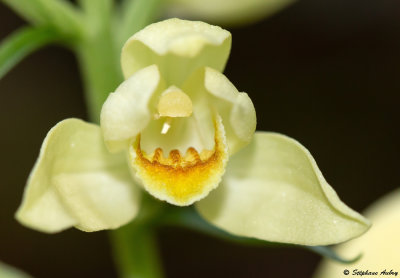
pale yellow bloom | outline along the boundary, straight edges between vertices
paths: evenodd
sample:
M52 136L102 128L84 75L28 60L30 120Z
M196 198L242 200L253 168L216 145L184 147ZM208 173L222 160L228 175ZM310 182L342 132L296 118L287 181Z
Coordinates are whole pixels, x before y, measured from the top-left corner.
M102 107L100 127L75 119L64 120L55 126L46 137L37 162L28 181L23 202L16 215L23 224L45 232L55 232L74 226L85 231L93 231L116 228L134 219L140 206L141 187L156 198L180 206L195 205L201 216L211 223L233 234L273 241L311 245L330 244L344 241L362 234L369 226L368 221L341 202L334 191L326 182L309 152L293 139L275 133L255 132L256 118L254 107L248 95L239 91L222 73L230 52L231 36L228 31L205 23L171 19L150 25L130 38L122 49L121 64L126 79L108 98Z
M360 276L360 272L376 272L379 274L369 274L362 277L394 277L400 275L400 189L398 189L383 197L370 206L365 213L369 218L373 224L369 232L361 237L347 243L339 245L336 249L337 253L342 256L349 259L354 258L361 253L362 255L361 259L352 264L342 264L332 261L324 260L313 277L318 278L327 278L346 277L342 274L346 268L349 272L349 276L355 275ZM384 274L389 272L392 271L392 274ZM397 275L393 274L397 271Z
M5 264L0 261L0 278L30 278L32 277L15 268L11 266Z
M172 15L207 20L217 24L234 25L248 24L258 21L279 11L295 1L293 0L166 0L165 10Z

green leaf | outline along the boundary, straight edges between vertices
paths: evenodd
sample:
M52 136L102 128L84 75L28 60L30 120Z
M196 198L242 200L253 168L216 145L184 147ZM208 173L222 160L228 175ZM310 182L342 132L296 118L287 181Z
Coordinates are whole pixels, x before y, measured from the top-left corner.
M344 258L340 256L331 248L324 246L305 246L305 248L322 256L328 259L330 259L337 262L345 264L351 264L357 261L362 257L361 253L357 256L353 258L349 259Z
M51 26L64 35L75 36L81 33L82 29L82 17L79 10L74 5L67 1L61 0L1 0L23 18L35 25L42 25Z
M114 8L114 4L112 0L95 0L97 1L89 0L79 0L78 2L82 9L84 13L85 21L86 28L92 29L88 32L95 32L92 28L96 29L102 26L102 28L107 29L111 29L111 18L112 12Z
M45 19L45 15L41 9L37 1L27 0L3 0L1 1L16 13L29 22L33 23L34 24L44 24L46 20Z
M0 79L14 66L25 57L34 51L45 45L55 41L60 40L60 35L56 32L50 28L44 27L24 27L18 30L2 41L0 45Z

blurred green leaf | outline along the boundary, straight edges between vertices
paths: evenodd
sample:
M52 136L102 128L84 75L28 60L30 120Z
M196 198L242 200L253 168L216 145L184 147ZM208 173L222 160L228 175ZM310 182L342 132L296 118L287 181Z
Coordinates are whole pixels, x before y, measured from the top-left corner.
M2 0L2 2L8 6L23 18L37 26L42 25L50 26L57 30L65 35L76 36L82 32L82 19L81 12L70 2L62 0Z
M340 256L331 248L324 246L305 246L305 248L318 254L319 254L324 257L341 263L346 264L350 264L355 262L361 258L362 256L362 254L360 254L354 258L350 259L346 259Z
M112 28L110 23L112 12L114 8L114 1L110 0L95 0L97 1L89 0L77 0L82 9L84 13L85 19L85 28L92 32L99 32L105 30L99 30L99 28L108 29Z
M38 5L37 1L27 0L3 0L1 1L16 13L26 20L34 24L44 24L45 22L45 15Z
M45 27L25 27L18 30L2 41L0 45L0 79L14 66L25 57L34 51L47 44L55 41L60 40L60 35L52 29Z

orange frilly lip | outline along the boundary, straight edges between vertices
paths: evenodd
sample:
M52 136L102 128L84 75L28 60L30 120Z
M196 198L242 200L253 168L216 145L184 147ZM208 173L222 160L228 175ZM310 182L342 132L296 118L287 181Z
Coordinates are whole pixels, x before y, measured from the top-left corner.
M209 192L217 187L225 170L226 164L228 160L228 150L226 141L224 128L219 117L215 122L215 142L213 150L203 150L199 153L195 148L188 148L184 156L177 150L172 150L167 158L163 156L163 152L161 148L156 149L152 154L147 154L141 150L140 143L140 134L130 149L130 162L143 186L150 194L157 198L179 206L187 206L207 196Z

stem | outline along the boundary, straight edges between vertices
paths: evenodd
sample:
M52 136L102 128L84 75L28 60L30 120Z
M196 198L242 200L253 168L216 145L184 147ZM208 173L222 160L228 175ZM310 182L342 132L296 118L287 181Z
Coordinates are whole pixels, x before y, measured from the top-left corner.
M133 222L112 232L111 233L111 241L113 246L114 254L121 278L160 278L162 275L160 264L160 260L158 256L157 247L154 230L152 226L141 225L137 223Z
M119 66L119 60L111 40L112 39L110 34L105 33L97 36L84 42L77 50L78 57L80 64L83 81L85 88L85 93L88 109L89 117L94 123L99 123L99 119L101 108L109 93L113 92L122 80L122 75Z
M142 29L156 18L157 18L161 10L162 0L124 0L121 4L120 10L118 11L117 18L118 19L117 24L118 28L116 28L118 42L122 45L128 38L138 31Z
M141 210L135 220L129 224L123 227L111 232L111 240L117 265L120 273L120 277L125 278L159 278L163 277L162 270L158 253L157 243L155 230L157 221L165 210L166 205L145 194L141 201Z
M119 64L119 54L120 50L117 46L112 24L113 20L113 8L112 1L108 0L98 0L94 1L90 0L81 0L80 3L85 14L85 31L83 40L77 46L76 50L80 64L83 81L85 88L85 94L88 107L89 116L92 121L98 123L100 114L101 108L109 93L113 92L123 79Z

